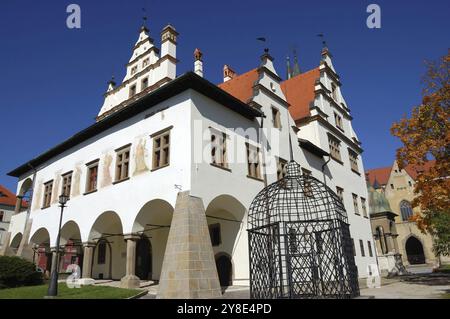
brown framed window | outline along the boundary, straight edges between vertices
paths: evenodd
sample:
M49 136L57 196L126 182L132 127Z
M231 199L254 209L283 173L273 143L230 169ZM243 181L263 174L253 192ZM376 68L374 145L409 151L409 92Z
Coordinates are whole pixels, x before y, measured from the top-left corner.
M148 86L148 79L147 77L143 79L142 78L141 85L141 91L147 88Z
M212 246L219 246L221 243L221 231L220 224L218 223L214 224L209 225L209 230Z
M3 222L4 218L4 211L0 211L0 222Z
M142 68L144 68L149 65L149 58L147 58L143 60L142 64Z
M335 112L334 113L335 124L336 126L337 127L343 131L344 131L343 126L342 117L340 115Z
M248 170L248 177L259 179L261 179L260 165L259 154L259 147L254 146L249 144L250 143L246 143L247 154Z
M344 189L340 187L336 187L336 193L341 201L343 204L344 202Z
M352 150L350 148L349 151L349 155L350 165L353 172L359 173L358 164L358 154Z
M287 161L281 158L278 158L277 156L277 180L279 180L283 179L286 175L286 169Z
M330 135L328 135L329 141L329 148L331 157L336 160L340 162L342 162L341 158L340 149L340 141L336 138Z
M355 214L360 215L358 201L358 196L356 194L352 193L352 195L354 210Z
M72 172L69 172L62 175L62 188L61 193L69 198L70 198L71 190L72 176Z
M116 150L116 163L115 180L116 182L124 180L128 178L129 177L129 173L130 151L130 145L128 145Z
M43 204L43 208L49 207L51 203L52 192L53 184L53 180L51 181L49 181L44 184L44 193Z
M86 189L86 193L92 192L97 190L98 169L98 160L94 161L89 164L87 164L87 176Z
M273 107L271 108L272 112L272 119L273 127L276 128L281 128L281 117L280 112L277 108Z
M308 178L313 176L311 171L304 168L302 168L302 174L305 178L304 189L305 195L310 196L312 196L313 195L311 183L309 179Z
M361 256L364 257L365 257L365 252L364 247L363 240L359 240L361 252Z
M368 248L369 256L372 257L373 257L373 255L371 243L369 240L367 243L368 244Z
M228 168L227 155L227 134L214 130L212 130L211 137L211 164L219 167Z
M363 215L364 217L368 217L367 209L366 204L366 199L361 197L361 203Z
M133 97L137 92L136 84L132 84L134 85L130 86L129 93L129 97Z
M152 135L153 139L153 162L152 166L153 170L167 166L170 164L170 130L165 130L164 132L154 135Z

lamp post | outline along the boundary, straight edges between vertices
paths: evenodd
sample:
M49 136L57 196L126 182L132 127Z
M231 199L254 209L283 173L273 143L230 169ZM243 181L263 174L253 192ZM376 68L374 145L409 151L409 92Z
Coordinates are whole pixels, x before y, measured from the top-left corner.
M56 240L56 253L55 264L52 271L48 290L48 297L53 297L57 296L58 288L58 277L60 246L60 236L62 220L64 207L66 207L67 199L68 201L68 196L64 194L63 194L59 196L59 202L61 210L59 223L57 239Z

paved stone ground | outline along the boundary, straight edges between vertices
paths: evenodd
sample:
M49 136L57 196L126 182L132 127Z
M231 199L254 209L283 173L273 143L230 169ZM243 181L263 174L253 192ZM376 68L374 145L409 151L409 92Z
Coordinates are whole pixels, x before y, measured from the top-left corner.
M368 297L372 296L376 299L438 299L443 298L443 294L450 293L450 274L426 273L418 273L390 279L383 280L383 284L380 288L376 288L368 289L370 288L361 289L361 296Z
M390 299L427 299L442 298L444 293L450 293L450 274L438 273L431 273L431 267L412 267L408 269L412 274L405 276L397 277L390 279L383 278L381 288L361 288L361 298ZM249 288L242 286L231 286L223 291L222 299L249 299ZM158 289L158 285L151 281L142 281L140 289L147 290L148 294L140 298L142 299L155 299ZM120 287L120 281L104 281L96 284Z

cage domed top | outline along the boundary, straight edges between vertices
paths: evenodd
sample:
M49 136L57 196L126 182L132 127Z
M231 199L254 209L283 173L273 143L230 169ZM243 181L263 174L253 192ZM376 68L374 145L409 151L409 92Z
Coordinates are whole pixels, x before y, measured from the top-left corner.
M347 215L344 207L338 196L327 186L322 182L311 176L302 174L300 165L294 161L290 161L286 166L286 176L280 180L264 188L255 198L250 206L248 219L249 229L254 229L274 223L283 222L332 220L339 220L347 223Z

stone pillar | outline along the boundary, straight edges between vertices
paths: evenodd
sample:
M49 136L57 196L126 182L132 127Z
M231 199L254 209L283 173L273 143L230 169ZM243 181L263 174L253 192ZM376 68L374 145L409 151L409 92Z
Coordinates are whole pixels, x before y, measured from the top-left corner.
M127 244L126 269L126 274L121 280L121 287L131 289L140 287L140 278L135 275L136 259L136 243L140 237L135 234L130 234L123 236Z
M92 274L93 253L94 251L95 243L91 242L85 242L87 243L83 243L84 251L83 258L83 262L82 277L80 280L80 284L85 285L90 285L94 283L94 279L91 278Z
M29 218L25 226L25 228L22 239L18 248L17 253L16 255L25 259L29 261L32 261L33 256L33 252L31 244L29 242L32 224L32 220L33 219Z
M178 193L177 199L170 229L163 262L157 298L189 299L200 298L218 298L222 295L207 223L203 202L201 198L193 197L187 191Z
M20 213L21 207L22 209L22 202L23 196L20 196L20 195L16 197L16 201L14 214L16 214Z

